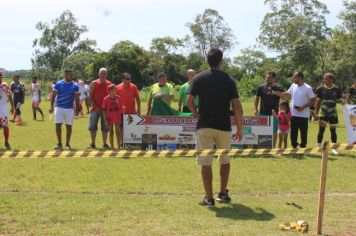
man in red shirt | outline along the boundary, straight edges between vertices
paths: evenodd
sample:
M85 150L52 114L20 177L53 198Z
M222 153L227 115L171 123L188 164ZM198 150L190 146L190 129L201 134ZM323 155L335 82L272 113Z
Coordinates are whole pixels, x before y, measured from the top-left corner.
M131 82L132 76L128 73L126 72L122 74L122 83L120 84L116 87L117 91L117 94L123 107L123 113L126 114L139 114L140 116L140 102L140 98L138 90L136 86L132 83ZM123 123L121 123L120 136L121 143L123 140ZM136 102L137 108L137 110L135 106L135 102Z
M103 149L109 149L110 147L107 143L107 135L109 130L107 126L106 128L104 115L102 111L102 105L104 98L109 94L107 89L110 84L112 84L107 78L107 68L100 68L99 73L99 78L91 83L90 89L90 93L89 97L91 105L91 109L89 123L89 128L92 141L88 148L96 148L95 142L96 138L96 134L98 129L98 122L100 117L101 123L101 127L103 142Z

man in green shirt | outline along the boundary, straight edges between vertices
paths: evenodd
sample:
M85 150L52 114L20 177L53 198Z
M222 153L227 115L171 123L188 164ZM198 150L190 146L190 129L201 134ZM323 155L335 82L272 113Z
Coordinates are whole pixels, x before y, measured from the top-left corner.
M160 72L157 76L157 81L159 81L151 86L150 95L148 100L147 111L147 115L151 115L152 105L152 101L156 99L160 99L170 107L171 103L171 102L174 98L174 90L173 86L169 83L167 83L167 78L165 74L166 73Z
M187 97L189 90L191 82L193 78L196 74L195 70L191 69L189 69L186 74L187 74L188 81L181 86L179 94L178 106L178 110L184 112L191 112L188 107L187 104ZM194 104L197 108L199 103L199 99L197 96L194 101ZM183 104L183 109L182 107Z

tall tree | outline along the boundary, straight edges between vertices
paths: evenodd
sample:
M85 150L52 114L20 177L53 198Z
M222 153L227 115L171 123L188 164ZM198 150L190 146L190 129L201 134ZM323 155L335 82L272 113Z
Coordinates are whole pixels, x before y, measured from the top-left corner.
M263 61L267 58L266 57L263 51L254 49L249 47L250 48L245 48L240 50L240 55L234 58L234 63L239 66L242 71L246 74L252 76L256 75L257 70L260 65L262 65Z
M223 17L217 11L213 9L205 9L203 13L196 16L194 23L186 23L192 34L193 41L194 41L193 45L205 58L210 48L215 47L219 48L226 52L232 49L235 43L235 37L231 29L225 21ZM188 40L192 37L187 36Z
M93 40L86 39L82 40L81 39L82 34L88 31L87 27L82 25L77 25L78 21L72 13L68 10L66 10L57 18L51 22L51 24L40 22L36 24L36 29L42 32L41 38L38 38L33 41L34 55L32 59L32 64L34 68L45 68L49 69L53 72L61 70L64 59L70 55L77 52L94 52L93 46L97 43Z
M265 0L265 4L270 5L271 11L266 14L260 26L261 32L259 36L259 42L266 47L279 53L282 58L288 59L294 69L299 69L304 70L310 77L315 78L317 73L321 73L324 69L323 62L325 59L325 53L322 49L323 42L327 40L330 35L330 30L326 24L325 15L329 13L326 5L317 0Z

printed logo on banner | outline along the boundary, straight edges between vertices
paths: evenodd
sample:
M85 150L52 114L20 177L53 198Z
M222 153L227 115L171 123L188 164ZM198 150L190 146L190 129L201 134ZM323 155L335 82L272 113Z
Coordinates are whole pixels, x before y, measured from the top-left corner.
M183 127L182 132L195 132L196 131L196 127L188 126L183 126L182 129Z
M177 147L177 149L182 150L195 149L196 147L196 145L194 144L179 144Z
M158 144L157 146L157 150L166 150L175 151L177 149L177 145L175 144Z
M176 137L172 136L168 134L166 134L163 136L158 137L158 140L163 140L172 141L176 140Z
M178 142L182 143L191 142L193 141L193 134L186 134L180 133L178 138Z
M141 143L125 143L124 145L124 149L127 150L141 150L142 148L142 147Z
M139 135L133 133L131 133L131 139L134 141L140 141L143 139L137 136Z
M270 148L272 147L272 135L259 135L258 138L258 144L260 148L265 148L263 147Z
M142 134L142 150L157 150L157 134Z

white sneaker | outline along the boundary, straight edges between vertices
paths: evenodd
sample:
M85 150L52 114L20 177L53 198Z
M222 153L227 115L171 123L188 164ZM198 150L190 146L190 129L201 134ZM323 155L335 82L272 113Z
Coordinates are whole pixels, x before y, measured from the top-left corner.
M321 143L317 143L317 147L321 147Z
M338 155L338 152L333 148L332 147L331 151L333 155Z

